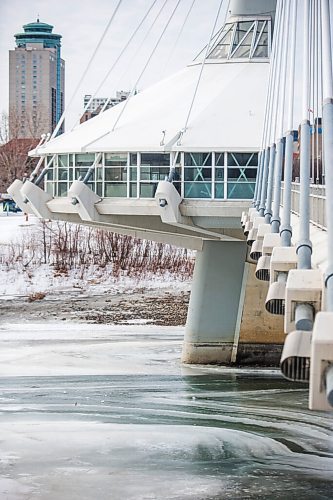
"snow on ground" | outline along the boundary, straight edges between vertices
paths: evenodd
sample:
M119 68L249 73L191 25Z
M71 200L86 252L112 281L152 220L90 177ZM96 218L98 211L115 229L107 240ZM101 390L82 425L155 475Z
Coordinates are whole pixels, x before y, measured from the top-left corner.
M68 293L98 295L105 293L117 294L122 293L131 293L135 290L142 289L147 289L187 291L189 287L189 280L181 281L174 275L165 273L161 276L150 275L140 279L123 275L118 278L111 276L110 269L98 269L95 265L84 271L84 277L81 269L71 269L67 275L55 275L53 268L46 264L33 269L24 266L21 262L9 266L6 262L0 263L0 279L1 285L0 300L8 300L18 296L28 296L40 292L50 295L54 295ZM9 253L11 243L18 244L24 236L38 230L38 219L30 215L27 220L24 214L2 214L0 216L0 249L6 247Z
M8 244L19 239L24 232L31 230L32 227L36 225L38 219L30 215L28 216L28 220L26 220L26 216L23 214L15 214L9 213L8 215L5 213L0 213L0 244Z

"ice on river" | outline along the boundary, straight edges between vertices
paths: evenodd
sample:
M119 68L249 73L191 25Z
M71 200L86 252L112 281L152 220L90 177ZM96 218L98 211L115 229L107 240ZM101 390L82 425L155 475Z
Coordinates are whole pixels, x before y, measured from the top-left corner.
M307 411L307 390L283 380L277 370L249 370L212 367L183 367L180 362L183 329L174 327L81 325L69 324L27 324L5 325L0 326L0 499L86 500L201 499L319 499L332 498L333 456L332 415Z

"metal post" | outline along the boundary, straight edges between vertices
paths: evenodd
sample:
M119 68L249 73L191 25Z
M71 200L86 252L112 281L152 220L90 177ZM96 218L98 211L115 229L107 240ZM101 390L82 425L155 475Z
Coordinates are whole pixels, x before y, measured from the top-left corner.
M294 139L292 130L286 133L285 157L284 180L284 192L283 203L282 220L282 224L280 229L281 241L282 246L291 246L292 231L291 220L291 189L292 179L293 157L293 143Z
M309 120L304 120L301 125L301 136L300 159L300 200L299 204L300 220L299 240L297 245L298 265L298 269L311 269L311 265L312 245L310 239L310 229L309 225L310 219L310 208L309 204L310 188L310 125Z
M273 210L273 214L271 219L272 233L279 233L280 223L279 211L280 209L281 187L282 170L283 158L283 139L279 139L277 142L276 151L275 163L274 168L274 193Z
M268 175L269 157L269 152L266 148L265 152L263 168L263 173L261 177L262 178L261 191L259 210L259 214L262 218L264 215L266 198L267 188Z
M269 171L268 180L267 195L265 215L265 223L269 223L271 222L272 210L272 204L273 186L274 170L275 154L276 148L275 144L272 144L269 149Z
M255 186L253 201L252 202L253 206L257 205L256 204L257 195L258 189L258 184L257 180L259 180L260 173L261 161L263 153L262 149L259 153L258 158L258 165L257 176Z
M283 199L282 222L280 229L281 241L282 246L291 246L292 231L291 220L291 198L292 180L293 158L293 141L294 143L293 128L294 100L295 64L296 44L297 6L297 0L294 0L292 4L291 18L289 24L290 60L288 80L289 82L287 112L287 128L288 132L285 135L286 140L285 147L284 180L284 194Z
M303 66L303 90L302 94L303 100L302 108L303 120L301 124L300 145L300 201L299 205L300 219L300 224L299 241L297 245L298 265L298 269L311 269L311 263L312 245L310 239L310 209L309 205L310 185L310 124L308 119L309 111L309 34L309 0L304 1L304 21L303 58L302 62Z

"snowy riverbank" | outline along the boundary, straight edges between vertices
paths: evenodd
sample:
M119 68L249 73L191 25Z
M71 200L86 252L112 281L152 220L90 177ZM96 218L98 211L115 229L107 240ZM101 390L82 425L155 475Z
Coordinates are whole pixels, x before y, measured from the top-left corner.
M185 325L191 277L178 272L164 271L158 268L155 274L150 270L142 273L119 271L114 275L111 263L102 267L92 263L79 266L76 261L72 268L60 270L49 264L36 264L37 258L36 253L41 251L38 245L43 229L38 220L30 216L28 222L23 215L2 215L0 219L0 278L1 282L0 307L1 316L3 322L28 321L65 321L110 324L131 324L142 323L164 325ZM179 257L178 265L183 263Z

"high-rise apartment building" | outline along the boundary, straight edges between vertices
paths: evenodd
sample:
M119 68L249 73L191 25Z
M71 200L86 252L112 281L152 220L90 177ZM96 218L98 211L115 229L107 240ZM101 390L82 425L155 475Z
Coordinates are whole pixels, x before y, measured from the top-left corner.
M91 100L92 95L84 95L84 109L86 109L80 120L81 123L90 119L98 115L102 108L108 109L122 102L128 98L131 92L128 91L116 91L116 96L111 98L101 97L96 97Z
M38 18L37 21L23 26L24 32L15 35L16 43L15 49L9 51L9 118L10 136L17 138L38 137L43 133L52 132L64 109L64 91L65 63L61 56L61 35L52 33L53 26L40 22Z

